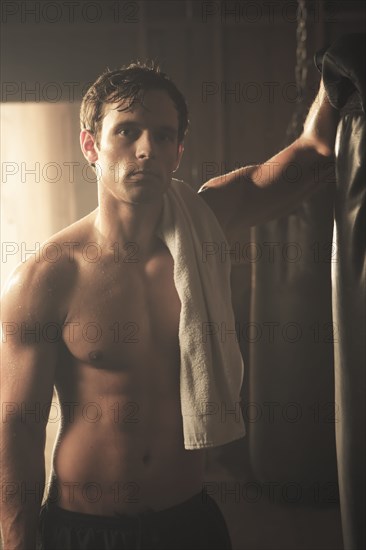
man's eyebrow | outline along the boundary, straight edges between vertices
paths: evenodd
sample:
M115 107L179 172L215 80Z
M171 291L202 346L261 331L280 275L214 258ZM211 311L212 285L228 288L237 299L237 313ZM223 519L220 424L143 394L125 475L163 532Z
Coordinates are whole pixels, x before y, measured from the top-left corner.
M118 121L114 124L114 128L118 128L123 126L126 127L126 126L133 127L137 127L141 126L141 124L134 120L130 120L126 119L124 120ZM167 125L161 125L156 128L157 131L162 131L167 133L173 136L177 134L178 133L178 129L173 126Z
M116 121L114 125L115 126L125 125L134 126L139 126L139 125L136 121L132 120L125 119L125 120Z

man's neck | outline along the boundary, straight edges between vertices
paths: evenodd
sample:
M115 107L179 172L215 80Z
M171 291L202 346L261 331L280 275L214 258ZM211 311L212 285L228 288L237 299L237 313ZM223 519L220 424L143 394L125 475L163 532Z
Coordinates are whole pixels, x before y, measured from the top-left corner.
M156 247L157 241L156 231L158 226L162 210L163 202L163 196L161 200L148 203L135 204L108 199L102 199L96 211L94 223L97 235L98 244L103 247L112 247L117 244L124 246L128 243L133 243L136 245L140 258L149 257Z

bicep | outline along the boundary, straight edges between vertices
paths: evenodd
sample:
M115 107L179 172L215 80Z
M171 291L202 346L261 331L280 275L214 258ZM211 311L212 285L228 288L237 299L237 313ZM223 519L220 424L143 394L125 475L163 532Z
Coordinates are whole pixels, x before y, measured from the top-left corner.
M46 426L48 415L44 413L47 411L52 399L55 369L57 357L52 345L46 346L42 343L24 344L17 336L4 333L1 346L1 377L2 387L1 396L3 409L16 419L23 420L25 416L33 417L34 421L41 429L43 421Z
M30 296L35 289L30 288L23 282L10 289L4 296L2 302L1 372L2 391L1 396L5 422L18 421L25 422L33 428L43 430L47 424L48 412L52 398L54 381L58 352L60 343L50 341L44 329L48 323L54 323L56 318L52 312L52 304L43 299L41 288L38 295Z

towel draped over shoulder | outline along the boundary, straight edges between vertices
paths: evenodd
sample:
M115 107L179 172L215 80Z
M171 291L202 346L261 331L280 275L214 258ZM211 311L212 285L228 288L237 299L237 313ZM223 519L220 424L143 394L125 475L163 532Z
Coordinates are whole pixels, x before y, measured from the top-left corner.
M245 427L240 406L240 392L243 379L244 366L235 331L235 321L231 299L230 275L231 267L229 254L220 255L220 249L228 250L229 246L215 215L202 198L185 182L174 179L165 195L162 213L157 234L170 251L174 261L174 281L181 303L179 330L180 360L180 393L185 449L208 448L225 444L245 436Z

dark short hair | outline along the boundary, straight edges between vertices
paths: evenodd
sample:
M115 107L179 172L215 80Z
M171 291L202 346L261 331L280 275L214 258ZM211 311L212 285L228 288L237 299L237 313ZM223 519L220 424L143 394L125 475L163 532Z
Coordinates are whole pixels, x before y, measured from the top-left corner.
M182 142L187 131L189 121L186 100L173 82L155 63L145 64L137 62L113 71L107 69L92 85L87 91L82 100L80 112L80 128L90 131L97 141L103 118L103 104L124 101L128 102L126 109L130 108L133 104L139 102L143 103L144 94L151 90L165 90L172 100L177 110L178 116L178 143Z

